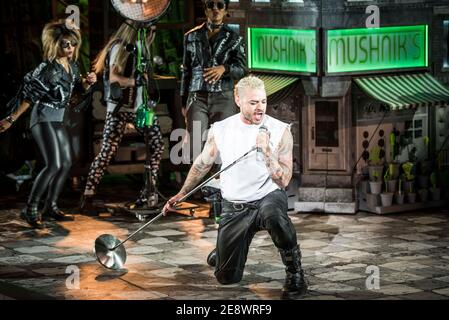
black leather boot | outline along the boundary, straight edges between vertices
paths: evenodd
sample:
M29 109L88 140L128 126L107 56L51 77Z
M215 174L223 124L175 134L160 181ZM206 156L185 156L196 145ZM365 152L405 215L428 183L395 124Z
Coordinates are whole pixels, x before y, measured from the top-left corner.
M80 202L80 213L84 215L91 216L99 216L99 211L97 207L96 208L93 202L93 196L83 195L82 196Z
M207 262L209 266L214 267L216 266L216 248L212 250L209 254L207 258Z
M282 298L286 299L299 298L307 292L307 283L304 277L304 272L301 265L301 253L298 245L295 249L288 250L284 250L280 249L279 251L283 262L286 267L286 276L284 286L282 292Z
M39 200L33 200L28 203L26 207L22 209L20 217L25 220L31 227L37 229L41 229L45 228L45 226L42 222L38 209Z
M72 221L74 220L73 216L71 216L67 215L59 209L56 203L52 203L48 204L48 202L43 211L43 215L44 219L47 218L51 218L57 221Z

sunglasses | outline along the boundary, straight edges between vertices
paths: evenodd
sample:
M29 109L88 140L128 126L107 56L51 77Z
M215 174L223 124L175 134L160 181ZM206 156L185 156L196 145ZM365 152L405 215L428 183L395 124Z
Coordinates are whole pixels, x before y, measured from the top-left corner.
M220 10L223 10L225 7L225 3L221 2L208 1L210 2L206 2L206 7L207 9L211 9L211 10L215 7Z
M61 48L65 49L69 48L70 45L75 48L76 47L78 46L78 42L74 40L70 41L66 40L61 40L60 43Z

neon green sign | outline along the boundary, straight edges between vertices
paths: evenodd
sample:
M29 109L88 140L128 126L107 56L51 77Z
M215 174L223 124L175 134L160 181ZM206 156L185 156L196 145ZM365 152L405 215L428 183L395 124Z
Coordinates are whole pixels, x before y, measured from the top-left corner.
M361 29L328 30L327 34L327 72L331 73L346 72L379 70L405 68L419 68L428 66L428 29L427 25L421 25L417 26L391 27Z
M315 73L317 68L316 63L316 30L310 30L274 29L268 28L248 28L248 64L249 68L254 69L271 70L297 72Z

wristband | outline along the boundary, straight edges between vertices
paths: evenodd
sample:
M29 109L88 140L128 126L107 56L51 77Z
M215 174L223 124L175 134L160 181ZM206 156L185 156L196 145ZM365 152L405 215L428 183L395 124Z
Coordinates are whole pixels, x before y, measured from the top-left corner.
M14 124L16 120L13 120L15 119L11 116L7 116L5 120L8 121L12 126Z

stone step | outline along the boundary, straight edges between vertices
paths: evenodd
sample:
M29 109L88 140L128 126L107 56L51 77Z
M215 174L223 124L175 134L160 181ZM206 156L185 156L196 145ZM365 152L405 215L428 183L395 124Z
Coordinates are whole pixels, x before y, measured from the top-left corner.
M299 191L298 200L302 202L332 202L351 203L355 201L353 188L321 188L303 187L299 187L298 190Z
M355 214L358 210L357 206L355 202L348 203L332 202L295 202L295 211L304 213L311 212L319 212L330 213Z
M352 179L350 175L326 175L324 172L323 174L307 175L301 175L301 187L318 187L339 188L351 188L353 184Z

